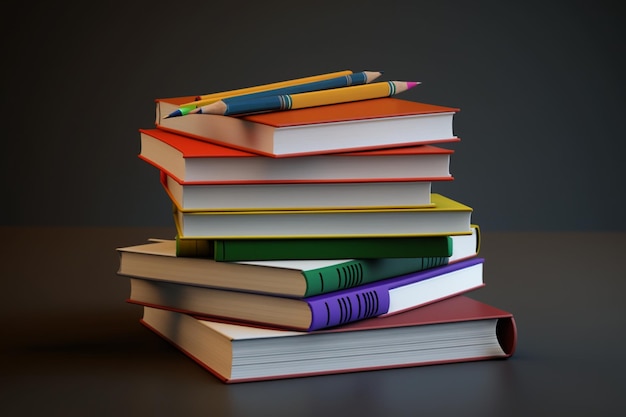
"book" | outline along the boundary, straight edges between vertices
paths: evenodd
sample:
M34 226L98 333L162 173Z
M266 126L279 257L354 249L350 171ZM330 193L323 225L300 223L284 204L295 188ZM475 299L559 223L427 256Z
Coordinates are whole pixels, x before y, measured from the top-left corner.
M378 208L382 209L395 208L432 207L431 197L432 183L428 181L367 182L276 183L256 184L182 184L162 171L160 177L162 186L173 203L179 211L236 211L257 210L261 211L284 210L322 210L368 208Z
M289 297L302 298L337 291L404 274L460 261L478 255L480 248L480 229L475 227L470 235L452 236L452 255L447 257L387 258L323 260L284 260L233 262L217 262L212 259L204 258L180 257L176 256L176 240L163 240L137 245L118 248L119 262L118 274L131 277L143 278L225 289L270 294Z
M452 236L388 237L358 238L279 239L182 239L176 235L176 256L185 257L205 257L220 261L288 260L365 258L398 258L421 257L448 257L452 255Z
M438 181L453 180L450 171L450 160L453 150L430 145L407 146L407 147L277 159L263 156L222 146L157 129L140 129L140 147L139 158L166 173L178 182L184 184L222 184L235 183L246 184L324 182L379 182L402 181Z
M131 289L128 303L167 309L203 316L289 329L309 331L332 327L377 316L396 313L421 306L483 287L483 258L473 257L459 262L423 270L333 292L299 299L272 295L228 290L141 278L129 277Z
M208 211L186 212L179 210L173 204L173 212L175 227L180 238L230 239L239 238L295 238L374 237L470 234L472 208L452 199L436 193L431 193L431 200L433 207L374 209L316 210L235 211Z
M451 142L461 140L453 133L453 117L460 109L450 107L416 102L389 97L283 111L277 111L246 115L238 117L208 114L190 114L181 117L165 118L181 104L192 101L191 97L156 99L156 113L155 126L161 129L183 134L197 139L276 158L403 146Z
M472 224L472 235L395 237L351 238L278 239L182 239L176 235L176 257L201 257L221 261L292 260L322 259L329 260L334 259L357 258L364 259L375 258L449 257L451 259L478 254L480 243L480 230L478 225Z
M329 329L310 332L300 332L241 325L209 320L167 310L144 307L141 323L225 383L235 383L387 369L484 360L506 359L514 354L517 343L517 329L514 314L461 295L443 301L394 315L372 318Z

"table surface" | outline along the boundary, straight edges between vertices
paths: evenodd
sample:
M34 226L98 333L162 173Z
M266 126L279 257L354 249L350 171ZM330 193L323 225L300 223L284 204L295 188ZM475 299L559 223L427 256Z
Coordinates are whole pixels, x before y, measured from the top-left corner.
M425 415L536 416L540 415L589 416L626 415L626 360L623 353L626 345L626 273L620 264L626 248L626 233L530 232L482 232L481 254L485 259L485 287L469 294L473 297L514 313L518 328L517 352L509 359L226 385L138 323L142 308L124 302L129 292L128 280L116 274L119 261L115 248L144 242L149 237L173 238L173 228L70 228L0 227L7 240L2 247L1 360L0 415L7 416L220 416L316 416L323 415L378 416Z

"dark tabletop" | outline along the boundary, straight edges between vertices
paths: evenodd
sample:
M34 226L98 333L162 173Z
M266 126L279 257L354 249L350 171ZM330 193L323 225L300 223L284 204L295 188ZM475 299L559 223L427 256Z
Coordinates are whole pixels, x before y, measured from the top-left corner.
M118 257L115 248L144 242L149 237L173 238L173 228L31 228L3 227L1 314L0 416L255 416L296 416L343 415L358 416L442 415L511 416L625 416L626 360L623 353L626 345L626 273L621 265L626 247L626 233L542 233L538 232L492 233L483 230L481 256L485 257L485 287L469 294L473 297L514 313L518 328L518 345L514 356L509 359L226 385L138 323L142 308L125 303L130 288L127 279L117 275Z

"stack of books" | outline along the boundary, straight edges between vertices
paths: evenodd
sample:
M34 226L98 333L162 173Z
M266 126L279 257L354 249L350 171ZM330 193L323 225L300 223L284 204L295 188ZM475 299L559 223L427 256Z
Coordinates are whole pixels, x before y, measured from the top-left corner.
M120 256L119 274L130 279L129 302L143 306L142 324L171 343L223 381L228 383L511 357L516 345L516 325L512 314L469 298L465 293L484 287L479 227L471 223L472 208L431 190L434 182L454 180L449 170L452 151L439 145L459 141L452 128L456 108L413 102L389 96L285 110L231 116L220 114L187 114L180 117L167 117L199 97L156 99L156 127L140 130L141 145L140 158L158 170L160 182L172 202L176 236L117 249Z

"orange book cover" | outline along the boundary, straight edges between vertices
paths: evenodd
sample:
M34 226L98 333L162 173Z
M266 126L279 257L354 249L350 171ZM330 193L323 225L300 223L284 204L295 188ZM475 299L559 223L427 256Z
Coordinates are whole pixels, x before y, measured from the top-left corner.
M302 125L348 121L376 118L408 116L420 114L428 114L446 112L459 112L458 108L411 101L389 97L376 99L358 101L284 111L279 111L239 116L242 119L277 127L282 127ZM177 106L193 101L195 97L157 98L156 103L162 102Z
M333 105L305 108L291 111L273 112L244 116L244 119L277 127L285 127L312 124L344 122L367 119L397 117L443 113L458 112L459 108L454 108L418 102L409 101L390 97L370 100L364 100Z

